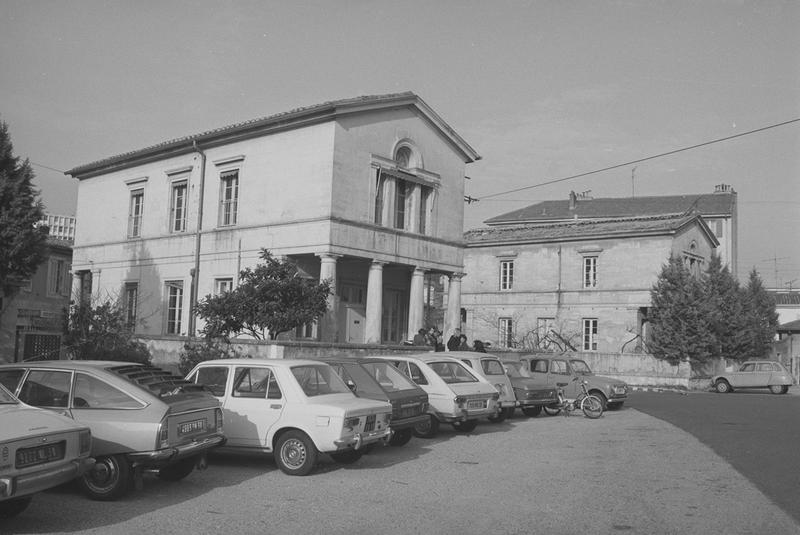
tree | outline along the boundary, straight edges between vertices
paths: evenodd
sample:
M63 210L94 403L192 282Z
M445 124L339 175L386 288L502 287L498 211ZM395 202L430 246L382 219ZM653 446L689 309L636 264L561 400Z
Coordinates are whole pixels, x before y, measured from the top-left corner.
M650 312L651 338L648 342L648 347L654 356L674 364L687 360L693 367L700 367L712 356L710 340L714 339L707 319L707 308L704 304L705 294L701 281L694 277L679 257L673 255L664 266L651 292L652 307Z
M776 333L778 325L778 316L774 299L765 289L757 272L754 268L749 275L748 283L744 291L743 305L747 346L747 350L742 356L742 360L749 358L766 358L770 352Z
M703 284L705 313L710 330L709 350L714 357L738 360L744 360L748 355L748 333L743 292L738 282L733 276L727 266L723 266L719 255L713 254L703 277Z
M240 273L240 284L235 290L216 296L208 295L196 306L196 314L206 322L202 332L207 338L226 338L244 332L258 339L264 339L268 333L269 338L275 340L280 333L289 331L300 325L318 320L327 312L327 299L331 292L330 281L317 282L301 276L297 267L293 262L275 258L267 249L262 249L259 257L264 261L253 269L247 268Z
M39 224L44 215L43 205L32 182L34 175L28 160L21 162L13 154L13 148L6 123L0 121L0 297L13 294L19 282L32 276L44 259L44 247L48 234L48 228Z
M132 362L150 363L151 355L146 345L135 339L130 329L126 324L125 312L119 304L110 300L94 307L91 303L82 303L71 306L67 325L65 331L65 343L73 359L80 360L110 360Z

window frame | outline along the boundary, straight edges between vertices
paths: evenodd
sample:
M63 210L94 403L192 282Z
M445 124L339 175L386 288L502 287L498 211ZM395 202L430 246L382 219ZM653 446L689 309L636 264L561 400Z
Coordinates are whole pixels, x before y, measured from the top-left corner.
M513 318L509 317L498 317L498 346L504 348L511 348L514 346L513 339L513 329L514 327Z
M164 283L165 287L164 322L164 330L165 334L174 335L181 335L182 323L184 292L184 280L169 280ZM179 292L175 296L175 303L173 306L173 290Z
M129 191L128 231L127 236L130 239L137 239L142 237L142 231L144 204L145 188L142 186L132 187Z
M185 233L187 229L188 195L188 177L181 177L172 181L170 185L170 210L169 233ZM180 207L177 205L180 198ZM182 190L182 195L178 195Z
M214 295L217 296L233 291L234 287L234 277L215 277L214 282ZM224 289L223 286L227 286L225 285L229 285L229 289Z
M582 332L582 345L583 351L597 351L598 347L597 340L599 328L599 323L598 318L583 318L582 323L583 327Z
M223 227L231 227L238 225L238 200L240 197L240 189L241 167L234 167L219 171L220 185L220 196L218 226ZM227 196L230 191L230 197Z
M139 281L131 281L129 282L125 282L123 288L123 308L125 324L131 332L134 332L136 324L138 312L138 305ZM132 295L134 299L130 299Z
M47 297L69 296L71 288L69 273L71 269L71 265L69 261L63 258L52 257L48 259L47 286Z
M515 259L501 259L499 266L499 287L500 291L509 291L513 289L514 269Z
M582 281L582 287L585 289L597 288L597 275L598 255L588 255L583 257L582 266L583 266Z

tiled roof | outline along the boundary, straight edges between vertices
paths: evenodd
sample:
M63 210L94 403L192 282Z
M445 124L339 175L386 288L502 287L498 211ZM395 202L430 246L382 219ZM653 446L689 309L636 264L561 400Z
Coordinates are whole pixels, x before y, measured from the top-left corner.
M670 234L695 220L700 221L696 215L664 215L648 217L621 218L610 220L573 220L566 222L556 222L547 224L499 226L475 229L465 232L464 237L468 247L488 244L494 242L498 243L519 242L543 242L582 239L588 238Z
M774 298L777 305L800 305L800 292L776 291L773 290L769 292Z
M299 108L260 118L250 120L163 142L144 148L120 154L78 166L64 173L74 176L85 176L99 169L111 167L120 163L136 159L156 158L165 155L174 155L175 150L190 151L193 143L221 143L234 137L239 138L253 132L260 132L266 129L278 129L302 126L310 122L331 119L344 110L378 108L414 104L464 152L471 161L480 159L479 155L446 123L413 92L405 92L377 95L370 95L332 101Z
M609 218L656 215L661 214L683 214L694 210L705 216L716 215L731 215L735 205L735 193L726 193L620 198L600 198L594 199L578 198L575 204L575 208L570 210L570 200L555 200L545 201L488 219L484 223L492 225L573 219L576 215L579 219L600 218Z
M779 326L777 330L780 332L800 332L800 320L793 320L795 321L788 322Z

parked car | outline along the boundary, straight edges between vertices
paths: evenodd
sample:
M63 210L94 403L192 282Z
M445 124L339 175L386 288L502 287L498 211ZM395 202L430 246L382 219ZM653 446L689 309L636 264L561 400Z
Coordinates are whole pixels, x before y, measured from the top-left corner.
M754 388L769 388L773 394L786 394L794 381L791 375L779 361L748 361L743 363L737 371L724 373L712 377L711 383L717 392L722 393L730 392L735 389Z
M390 403L357 397L327 363L310 360L292 360L223 359L201 362L186 376L189 381L204 385L221 401L226 424L227 441L223 449L231 451L273 453L277 466L285 473L291 475L307 475L314 468L320 452L326 453L337 462L350 464L360 458L364 447L389 439L392 408Z
M513 360L504 360L502 364L506 367L506 372L512 383L518 406L527 417L534 417L540 414L543 407L557 403L558 401L557 389L554 387L540 385L532 378L522 362Z
M590 394L596 395L603 402L604 409L615 410L621 408L628 395L628 385L623 381L612 378L594 375L587 363L580 359L567 355L560 354L556 355L524 355L520 359L532 378L540 384L562 389L566 398L575 399L579 393L581 380L587 381L587 388ZM581 379L574 381L575 377Z
M449 423L459 432L470 432L476 428L479 418L496 416L500 408L498 402L499 394L493 386L480 376L470 370L459 360L437 353L418 353L420 354L386 356L378 357L387 360L428 393L429 399L429 421L415 425L414 434L419 437L428 438L435 436L441 423Z
M392 405L391 427L393 432L388 444L395 446L401 446L409 442L413 435L414 425L427 421L428 396L426 392L388 362L379 358L357 357L359 358L337 357L320 359L332 367L358 397L388 402Z
M457 352L449 352L448 356L456 358L468 366L470 370L478 374L495 387L499 395L498 402L500 409L496 416L490 416L488 420L498 423L513 415L517 403L512 384L500 359L493 355L485 353L459 351Z
M185 477L196 467L205 468L205 455L208 450L223 443L222 416L218 401L203 389L165 370L141 364L110 361L77 361L57 360L0 365L0 383L14 391L22 402L70 416L77 422L90 427L93 437L91 454L96 460L95 465L78 480L83 490L89 497L99 500L115 500L126 494L134 482L140 487L144 470L158 470L159 478L175 481Z
M90 457L92 439L89 427L77 424L69 418L23 404L0 384L0 519L10 518L23 512L32 500L33 494L62 484L81 476L94 465L94 459Z

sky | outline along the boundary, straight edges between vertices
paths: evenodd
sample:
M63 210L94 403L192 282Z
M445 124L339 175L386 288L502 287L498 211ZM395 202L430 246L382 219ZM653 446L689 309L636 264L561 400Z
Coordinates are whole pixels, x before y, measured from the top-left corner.
M800 1L702 0L638 1L616 0L526 1L207 1L76 1L0 0L0 120L7 122L16 154L33 162L37 183L49 213L75 215L77 182L62 172L75 166L172 139L313 104L356 96L411 91L420 96L483 157L467 167L466 194L481 200L465 206L465 229L480 227L485 219L544 200L567 199L569 192L589 192L594 198L712 193L716 184L730 184L738 193L740 278L755 266L768 287L800 287L800 121L698 148L569 180L565 178L800 119Z

